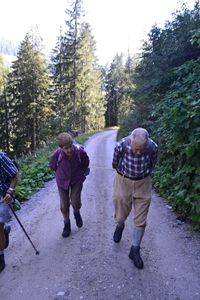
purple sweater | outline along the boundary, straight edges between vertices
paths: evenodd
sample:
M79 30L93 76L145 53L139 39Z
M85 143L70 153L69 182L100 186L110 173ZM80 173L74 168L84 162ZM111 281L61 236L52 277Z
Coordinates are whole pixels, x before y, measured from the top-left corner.
M74 150L73 154L69 159L67 156L64 152L60 147L55 150L52 154L49 161L49 167L53 170L55 171L57 186L66 190L67 190L69 186L72 186L79 183L83 183L86 178L84 174L84 172L87 168L89 165L89 158L86 152L81 147L77 148L74 144L73 146Z

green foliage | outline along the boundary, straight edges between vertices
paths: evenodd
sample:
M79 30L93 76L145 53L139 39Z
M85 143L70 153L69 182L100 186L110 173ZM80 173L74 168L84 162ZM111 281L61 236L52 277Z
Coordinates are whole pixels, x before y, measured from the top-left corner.
M104 113L105 113L104 97L101 88L102 84L101 73L100 69L97 64L97 60L95 54L95 49L96 47L94 39L91 33L91 29L88 23L83 22L82 4L82 0L77 0L75 1L71 1L71 8L66 10L67 18L66 23L67 27L65 32L60 34L56 47L53 52L51 60L51 67L53 78L52 96L54 100L53 108L55 112L52 129L57 130L56 134L59 132L69 130L77 130L83 132L99 129L104 127L105 123Z
M0 94L3 93L3 89L4 90L7 79L8 70L7 67L6 67L2 56L0 52Z
M149 129L154 128L154 123L156 120L156 116L152 114L158 104L162 102L165 95L177 78L177 74L173 70L191 59L197 59L200 55L200 50L197 44L191 44L191 40L193 36L193 30L200 27L199 11L199 7L197 7L191 11L184 7L183 9L175 14L172 22L166 22L164 30L154 25L149 34L149 39L144 43L140 61L136 67L135 74L133 78L135 86L133 93L134 101L136 108L134 117L142 119L143 127L148 127Z
M132 132L133 129L137 127L135 122L134 119L135 114L132 112L130 113L126 116L123 118L122 119L120 125L121 123L121 125L118 131L117 136L117 140L118 140L126 136L131 132Z
M52 143L42 149L36 151L35 155L30 155L20 159L16 161L18 162L20 169L20 178L17 185L16 190L16 198L21 201L27 200L32 193L40 189L44 184L44 182L54 177L53 173L50 169L48 165L48 159L51 153L56 146L56 143Z
M200 59L192 60L184 64L175 70L178 80L172 85L171 89L166 95L163 102L159 107L162 111L157 124L159 128L159 140L160 150L159 154L160 166L165 166L167 174L158 174L156 177L156 185L163 193L166 188L169 190L168 198L178 210L190 216L193 222L199 221L197 217L200 207L200 201L198 195L200 191L200 170L199 166L200 156L200 98L199 85L200 63ZM170 175L173 180L171 184L168 178ZM159 168L162 172L162 167Z
M51 66L48 66L42 51L41 39L39 33L31 31L27 33L19 48L16 59L12 64L9 72L4 66L0 56L0 148L7 152L11 156L15 156L20 157L36 151L36 149L42 147L50 137L64 131L76 130L80 132L84 132L98 130L104 127L105 123L105 103L104 96L102 92L102 73L100 68L97 63L97 59L95 55L96 46L89 24L83 22L82 0L72 0L68 3L70 8L66 10L67 19L66 24L67 29L64 33L60 32L57 43L52 55Z
M133 59L129 56L125 64L123 62L123 54L120 55L116 55L112 62L109 70L107 71L105 70L106 74L105 79L106 103L106 126L116 126L130 111L132 107L133 101L131 96L132 82L131 78L133 69L132 70Z
M41 141L44 140L45 136L48 131L48 124L47 120L50 114L48 91L49 84L47 64L46 63L42 53L39 49L39 45L30 33L25 36L25 37L19 48L17 55L17 59L13 62L11 70L9 74L5 93L2 102L1 110L3 121L1 125L2 138L0 144L1 147L6 149L8 153L14 152L18 156L24 153L33 152L41 145ZM3 142L7 141L5 145Z

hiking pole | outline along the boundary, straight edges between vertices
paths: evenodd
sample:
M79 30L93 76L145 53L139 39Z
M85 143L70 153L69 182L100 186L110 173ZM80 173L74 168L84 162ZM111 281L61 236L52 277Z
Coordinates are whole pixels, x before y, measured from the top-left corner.
M10 203L8 204L13 214L21 227L24 232L26 236L30 242L32 246L36 252L34 253L37 255L39 255L39 252L34 245L26 231L23 226L17 215L14 210L11 204Z

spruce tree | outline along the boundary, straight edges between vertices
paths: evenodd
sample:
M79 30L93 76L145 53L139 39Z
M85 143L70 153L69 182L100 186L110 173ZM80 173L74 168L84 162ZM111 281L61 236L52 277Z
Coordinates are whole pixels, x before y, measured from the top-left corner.
M10 110L10 133L12 146L16 152L20 154L29 151L34 152L40 144L41 140L45 138L47 123L46 125L47 118L50 112L48 102L48 90L49 82L47 65L43 55L37 42L32 37L29 33L26 35L19 48L16 61L13 63L11 72L8 78L9 112Z
M9 153L9 120L8 109L7 96L6 89L7 81L8 69L5 64L2 55L0 55L0 148Z
M101 90L101 74L97 65L97 60L95 56L95 44L93 36L92 36L89 24L83 22L82 0L71 1L71 9L66 9L67 19L66 23L67 27L66 32L62 33L58 39L57 45L53 51L51 62L51 68L53 76L54 87L53 92L55 111L56 113L54 123L57 121L60 125L58 130L78 130L85 131L100 125L104 126L104 105ZM97 115L99 111L100 117Z

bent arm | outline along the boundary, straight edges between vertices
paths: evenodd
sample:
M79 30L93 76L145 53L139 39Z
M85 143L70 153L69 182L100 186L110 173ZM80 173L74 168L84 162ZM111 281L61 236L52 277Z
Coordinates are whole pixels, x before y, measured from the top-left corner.
M122 145L120 141L115 147L113 157L112 165L113 169L117 170L118 168L119 163L122 152Z
M52 154L49 159L49 166L51 170L56 171L58 162L59 151L61 150L57 149L52 153Z
M6 192L4 199L3 199L5 203L11 203L11 199L12 201L14 191L17 184L17 182L19 178L19 173L18 170L15 176L11 178L10 185L7 191Z

